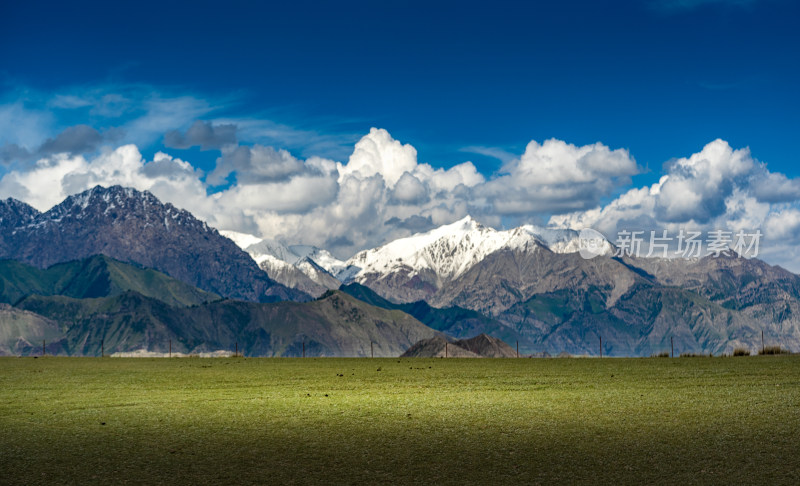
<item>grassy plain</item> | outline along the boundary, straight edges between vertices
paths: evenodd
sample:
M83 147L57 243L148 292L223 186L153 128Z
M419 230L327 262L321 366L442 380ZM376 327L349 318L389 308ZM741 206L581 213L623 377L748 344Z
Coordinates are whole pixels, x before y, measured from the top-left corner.
M428 483L432 484L573 483L800 483L800 355L729 358L621 359L219 359L0 358L0 484L98 483L103 484L301 484Z

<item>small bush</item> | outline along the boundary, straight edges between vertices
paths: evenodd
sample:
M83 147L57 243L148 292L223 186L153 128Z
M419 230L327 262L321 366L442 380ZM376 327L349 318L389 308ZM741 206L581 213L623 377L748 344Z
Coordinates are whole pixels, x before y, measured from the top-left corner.
M741 347L736 347L733 352L733 356L748 356L751 354L749 349Z
M670 357L670 353L666 351L661 351L663 352L655 353L650 357L664 358L668 358Z
M681 353L680 356L682 358L709 358L713 357L713 354L709 353L710 354L690 353Z
M791 354L789 350L784 349L780 346L768 346L759 351L759 355L772 355Z

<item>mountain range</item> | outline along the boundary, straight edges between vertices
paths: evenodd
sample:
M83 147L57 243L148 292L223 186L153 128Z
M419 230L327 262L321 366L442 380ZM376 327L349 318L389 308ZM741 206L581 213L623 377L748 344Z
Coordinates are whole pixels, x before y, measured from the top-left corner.
M551 354L649 355L675 347L677 352L729 353L736 347L759 348L762 330L767 343L800 350L800 277L784 269L732 254L688 260L615 256L613 244L605 240L600 255L588 260L579 255L580 235L575 230L526 226L500 231L483 225L470 217L340 259L323 249L212 228L185 211L160 202L152 194L118 186L97 188L75 195L44 213L13 199L0 202L0 259L0 294L3 344L6 354L34 346L40 335L67 354L96 354L100 336L118 336L106 342L119 351L138 349L160 350L167 336L173 336L179 348L191 352L218 347L227 349L242 335L242 349L261 355L296 355L298 339L306 339L307 351L321 355L365 355L365 337L379 341L380 353L400 353L422 338L466 339L484 333L519 347L521 354ZM392 322L384 334L369 328Z
M255 356L397 356L417 341L442 335L405 313L372 306L339 291L332 291L311 302L256 303L222 298L195 288L151 269L144 269L103 256L95 256L87 259L55 265L45 270L14 261L0 261L0 346L0 355L39 354L44 344L47 353L86 356L143 350L163 354L171 352L188 354L237 350Z
M601 339L603 355L643 356L674 349L689 353L731 353L735 347L760 348L762 330L768 342L800 351L800 277L784 269L759 260L739 257L732 253L693 259L616 257L612 243L604 241L600 255L588 260L580 256L580 234L573 230L524 226L504 231L495 230L467 217L460 221L360 252L348 260L337 260L336 272L327 272L342 283L342 290L380 307L404 310L430 326L459 339L484 332L511 342L516 340L526 354L600 354ZM271 255L280 261L283 254L276 252Z

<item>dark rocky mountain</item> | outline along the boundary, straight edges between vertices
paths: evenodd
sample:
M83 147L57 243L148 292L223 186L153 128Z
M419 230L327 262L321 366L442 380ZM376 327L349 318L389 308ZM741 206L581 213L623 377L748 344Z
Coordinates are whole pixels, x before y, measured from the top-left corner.
M37 355L42 353L42 346L46 345L46 352L50 354L67 354L69 350L66 334L66 327L58 322L29 311L18 309L7 304L0 304L0 356L7 355Z
M257 303L227 300L187 307L173 307L159 300L130 291L116 296L90 299L78 299L61 296L29 296L20 301L12 311L32 321L38 319L38 327L22 326L28 334L23 336L26 343L37 341L44 334L59 346L47 352L79 356L95 356L100 354L102 341L108 354L141 350L165 354L170 350L187 354L224 350L233 351L236 347L247 356L302 356L304 346L306 356L368 357L373 350L376 357L398 356L416 341L440 335L407 314L371 306L339 291L330 291L320 299L310 302ZM41 348L19 344L10 331L5 334L5 348L0 341L0 354L38 354Z
M469 339L457 340L447 342L443 336L420 340L400 356L403 357L434 358L438 357L467 358L509 358L516 357L516 351L503 341L484 334L481 334Z
M42 213L25 203L12 198L0 201L0 228L4 229L12 229L29 224L38 216Z
M12 233L15 229L29 225L33 220L41 214L39 211L25 203L12 198L0 201L0 234L4 235ZM7 241L5 237L0 237L0 254L4 255L15 250L13 246L9 248L10 241Z
M609 306L633 284L637 274L618 260L603 256L588 260L582 259L578 253L555 253L545 248L538 248L534 251L504 249L490 254L447 286L442 288L430 302L434 306L454 305L478 311L491 316L498 316L510 307L535 295L562 289L587 289L594 286L609 288Z
M439 336L431 338L424 339L417 342L400 356L407 358L479 358L480 356L459 346L453 344L443 337Z
M563 352L576 355L599 355L602 340L603 356L646 356L665 351L669 352L673 342L677 353L730 353L739 346L755 348L760 338L761 325L732 310L723 307L695 293L678 288L661 286L641 279L633 285L611 305L607 306L610 288L566 289L540 294L514 306L499 318L524 336L519 349L526 354L545 352L555 356Z
M206 291L227 297L252 301L309 300L308 295L273 282L251 258L231 241L186 211L161 202L152 194L118 186L106 188L98 186L92 189L68 198L45 213L40 213L17 201L7 199L0 208L0 258L12 259L43 268L59 263L102 254L124 262L131 262L158 270L172 277Z
M700 259L682 259L669 261L661 259L625 259L629 264L644 271L654 281L663 285L676 286L696 293L726 308L745 312L751 317L782 321L792 318L798 310L798 302L800 298L800 277L778 266L773 266L757 259L740 258L731 253L727 255L723 254L718 257L707 257Z
M561 353L599 355L601 337L604 355L643 356L670 350L673 342L677 353L731 353L735 347L748 347L753 353L761 346L761 330L767 344L779 345L795 351L800 350L800 276L758 260L733 256L695 260L623 259L602 255L587 261L576 253L557 253L542 247L529 251L518 247L501 249L488 254L456 278L429 291L429 299L422 307L431 307L438 317L444 308L463 308L485 314L488 319L469 326L471 332L484 332L512 343L517 339L524 354L548 353L555 356ZM383 277L369 276L364 282L387 302L375 304L400 309L445 332L449 330L425 319L425 312L413 308L420 303L400 303L409 294L406 287L394 292L393 281L403 273L395 271ZM412 281L403 279L399 284L407 287ZM359 297L373 302L361 291Z
M453 343L482 357L497 358L510 358L517 357L516 351L509 346L506 342L483 333L472 338L459 340Z

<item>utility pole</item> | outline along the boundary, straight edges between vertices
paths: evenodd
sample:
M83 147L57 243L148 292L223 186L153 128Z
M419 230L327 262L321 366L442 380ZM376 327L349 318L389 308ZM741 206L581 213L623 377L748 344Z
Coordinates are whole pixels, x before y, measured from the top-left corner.
M101 358L104 357L104 339L102 339L101 342Z
M303 338L302 349L302 357L305 358L305 341Z
M670 338L671 344L671 357L674 358L674 343L672 335Z
M170 338L169 343L169 357L171 358L172 353L171 351L172 345L172 341Z
M602 338L603 337L599 336L600 350L600 358L604 357L603 356L602 342Z
M46 342L47 341L43 340L42 351L42 356L44 357L46 354Z
M448 344L446 341L445 346L445 358L449 357L448 356Z
M519 358L519 343L517 339L516 344L516 357Z
M761 339L762 349L762 353L763 355L765 351L764 340L764 332L762 328L761 333Z
M371 358L374 358L374 343L372 342L370 343L371 347Z

